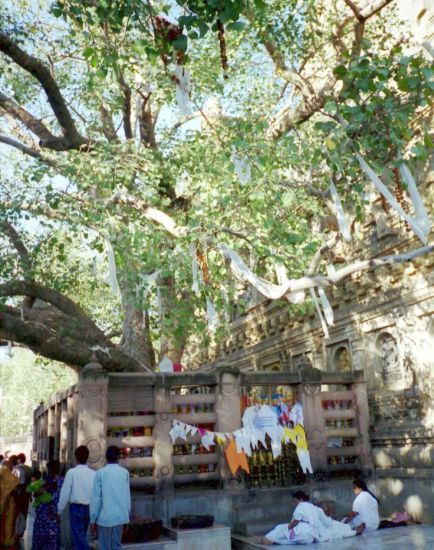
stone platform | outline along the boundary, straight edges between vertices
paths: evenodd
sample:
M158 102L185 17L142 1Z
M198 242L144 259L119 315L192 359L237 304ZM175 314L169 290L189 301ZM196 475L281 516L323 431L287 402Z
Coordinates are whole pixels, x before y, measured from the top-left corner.
M355 537L334 541L298 546L297 547L309 550L418 550L434 550L434 525L417 525L412 526L389 529L385 529ZM294 548L294 545L263 545L255 543L255 537L246 537L239 535L232 535L232 550L270 550L271 548L277 550L289 550Z

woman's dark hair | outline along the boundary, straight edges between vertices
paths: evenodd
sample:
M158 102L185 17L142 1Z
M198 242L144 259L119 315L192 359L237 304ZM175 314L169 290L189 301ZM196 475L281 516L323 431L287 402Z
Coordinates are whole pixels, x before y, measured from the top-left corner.
M42 475L41 471L39 470L33 470L30 476L36 480L37 480L41 479Z
M47 464L46 466L49 473L52 474L59 474L60 470L60 462L57 460L50 460Z
M309 501L309 495L300 490L293 492L292 495L293 498L302 501Z
M353 486L361 489L362 491L367 492L379 503L380 503L379 499L369 490L364 480L360 479L355 479L353 482Z

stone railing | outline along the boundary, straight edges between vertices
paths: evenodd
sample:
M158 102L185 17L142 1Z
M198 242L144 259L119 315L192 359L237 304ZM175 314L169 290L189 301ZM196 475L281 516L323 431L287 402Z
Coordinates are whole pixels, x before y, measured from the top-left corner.
M231 475L223 453L217 445L208 452L201 446L198 435L189 438L186 442L179 440L173 446L169 433L174 419L218 432L232 432L241 427L241 399L246 388L258 387L272 389L282 386L290 387L294 396L303 406L305 428L314 472L343 472L356 469L368 474L372 470L366 385L360 372L344 373L327 373L313 369L301 370L297 373L281 372L241 372L235 368L222 366L211 372L197 372L173 374L150 373L136 374L109 374L96 363L91 363L82 371L78 385L54 397L34 412L34 461L41 466L49 459L57 458L66 466L72 465L74 448L82 443L90 448L90 464L96 468L103 464L105 450L108 445L117 445L122 451L120 463L130 470L132 488L152 492L164 492L191 484L209 487L242 485L242 480Z

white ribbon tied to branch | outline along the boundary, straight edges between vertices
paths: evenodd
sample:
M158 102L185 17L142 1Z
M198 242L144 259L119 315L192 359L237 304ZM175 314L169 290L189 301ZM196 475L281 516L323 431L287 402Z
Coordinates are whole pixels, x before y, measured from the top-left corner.
M206 312L208 324L208 326L210 333L214 335L216 332L219 325L219 317L217 312L213 304L209 298L207 296L206 301Z
M418 225L426 237L430 231L431 223L428 214L418 190L414 179L406 163L402 162L399 169L401 176L406 184L408 189L408 192L413 203L415 219Z
M182 116L187 116L191 114L193 110L191 99L191 76L188 70L182 66L177 64L175 67L176 87L176 96L179 109Z
M231 161L232 160L235 170L241 185L245 185L251 181L251 169L249 161L239 156L238 152L236 150L234 146L232 149Z
M314 303L324 334L325 339L329 339L329 334L328 330L327 325L324 319L314 288L310 288L310 293Z
M193 281L191 289L198 296L200 295L199 274L197 258L197 251L195 242L189 245L189 251L191 255L192 261L192 273Z
M405 212L385 185L381 181L372 169L357 151L355 155L361 167L376 188L396 211L402 219L409 223L415 233L426 246L427 243L426 235L415 219L410 216Z
M105 244L107 255L109 271L109 281L112 292L115 295L117 295L119 291L119 287L117 277L117 273L115 257L113 248L110 241L106 236L105 240Z
M330 191L335 208L336 212L336 216L340 232L346 241L351 241L351 235L349 225L344 212L341 201L333 181L330 181Z
M301 294L304 300L304 291L291 292L291 287L294 282L286 277L286 282L281 285L276 285L265 280L255 275L246 265L238 254L223 244L219 244L218 247L225 257L229 260L231 269L234 275L238 280L247 281L266 297L273 300L281 298L286 295L287 299L296 303L300 303Z

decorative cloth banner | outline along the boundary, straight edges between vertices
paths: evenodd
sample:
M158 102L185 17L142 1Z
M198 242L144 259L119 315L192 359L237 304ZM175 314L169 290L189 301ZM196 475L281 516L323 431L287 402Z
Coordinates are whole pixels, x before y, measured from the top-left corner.
M417 189L417 187L413 177L407 165L403 161L400 167L400 173L407 186L410 197L413 203L415 218L416 222L423 232L425 236L429 235L431 223L428 214L421 197Z
M341 201L333 181L330 181L330 191L335 208L336 212L336 216L340 232L346 241L351 241L351 235L350 228L343 209Z
M191 255L192 259L192 271L193 281L191 289L198 297L200 294L199 278L200 278L197 259L197 252L195 243L191 243L189 246L189 251Z
M244 159L238 155L238 153L233 146L232 151L231 159L234 165L235 171L237 175L241 185L245 185L251 181L251 169L250 164L248 160Z
M296 403L288 413L286 417L288 423L292 422L296 427L292 428L282 425L274 408L268 405L256 405L245 408L242 420L243 427L231 433L214 432L203 428L198 428L174 419L172 428L169 433L173 443L179 438L186 440L189 434L194 435L199 432L202 445L208 450L215 443L223 446L229 443L226 451L226 455L230 469L234 474L239 467L248 470L243 466L248 466L246 456L252 456L252 450L257 449L260 442L265 448L267 444L267 435L270 440L273 457L276 460L282 453L282 444L290 441L295 445L300 464L304 472L312 472L307 442L303 424L303 410L300 403Z
M416 220L406 213L385 185L381 181L372 169L357 151L355 155L360 165L364 171L376 188L396 211L403 220L407 221L421 241L426 245L427 241L425 233L418 224Z
M330 327L334 325L334 315L333 310L327 298L324 290L322 287L318 287L318 293L320 298L324 313L327 323Z
M310 293L314 303L324 334L325 339L329 339L329 334L326 322L325 321L320 307L318 301L314 288L310 288Z
M209 298L207 296L206 301L206 312L208 324L208 328L211 334L215 334L219 325L219 317L217 312L213 304Z
M110 241L106 236L105 243L108 261L109 271L109 281L112 292L116 296L119 292L119 287L117 277L117 273L115 257L113 248Z
M294 281L288 279L283 285L276 285L265 280L255 275L246 265L240 256L230 248L223 244L219 244L219 249L230 262L231 269L235 277L240 280L249 282L253 286L262 294L266 297L275 300L287 295L286 298L293 303L301 303L304 299L304 291L292 292L288 293Z
M182 66L177 64L175 67L176 87L176 97L179 109L182 116L188 116L193 112L193 108L191 100L191 76L188 70Z

